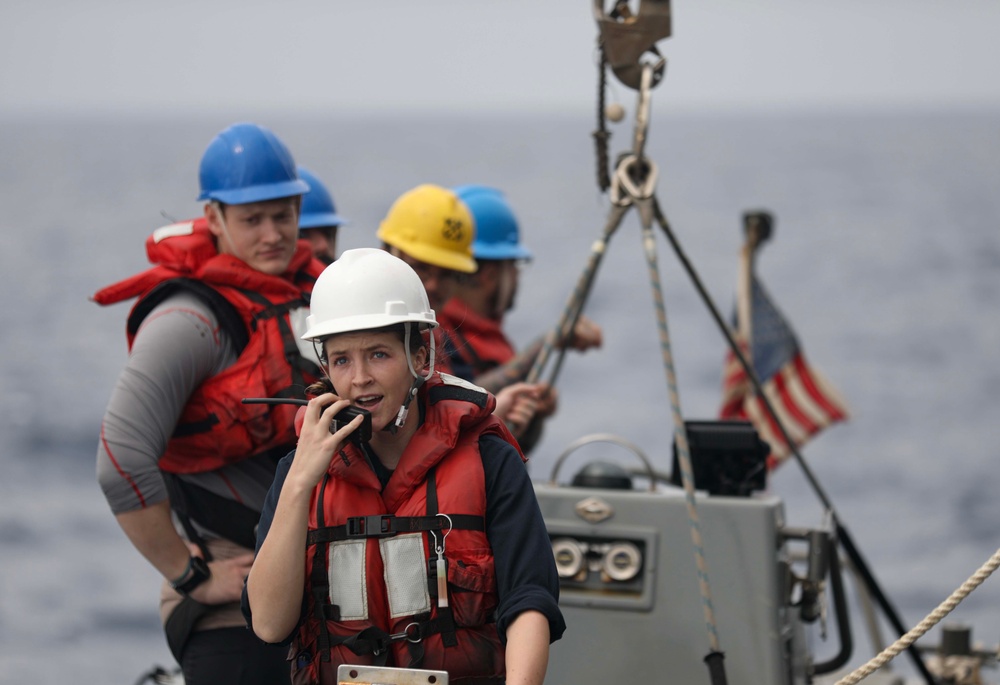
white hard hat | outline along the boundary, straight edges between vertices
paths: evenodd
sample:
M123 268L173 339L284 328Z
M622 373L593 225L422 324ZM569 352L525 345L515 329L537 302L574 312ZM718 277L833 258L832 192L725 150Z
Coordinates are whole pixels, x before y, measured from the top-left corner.
M418 324L418 331L438 325L420 278L408 264L381 249L361 248L346 251L320 274L313 288L306 332L301 339L317 341L334 334L380 328L407 322Z

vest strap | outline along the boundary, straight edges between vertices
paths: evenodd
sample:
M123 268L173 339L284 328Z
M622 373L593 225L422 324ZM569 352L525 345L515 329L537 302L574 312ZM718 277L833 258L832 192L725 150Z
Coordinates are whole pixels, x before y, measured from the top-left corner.
M245 548L253 550L256 546L256 529L261 513L241 503L221 496L199 486L183 480L177 475L167 472L162 472L170 500L171 507L184 527L190 541L199 545L203 552L206 561L212 561L202 538L191 524L192 521ZM290 445L282 445L269 452L268 456L272 458L286 454L290 450Z
M400 633L390 634L373 625L355 634L333 639L330 646L344 645L359 656L366 655L373 655L384 659L393 643L406 640L413 645L421 643L424 639L433 635L450 633L450 640L442 634L447 646L457 646L454 620L450 608L445 614L434 619L412 622Z
M127 330L130 335L135 335L141 323L156 306L171 296L179 292L191 293L204 302L214 313L220 326L228 334L238 357L248 343L249 337L247 326L233 305L216 289L201 281L191 278L179 277L164 281L153 288L137 303L129 317L127 324Z
M184 650L197 622L212 610L211 606L200 603L189 597L184 597L171 613L165 622L164 629L170 651L178 663L182 663Z
M418 633L421 639L436 634L441 634L443 642L446 647L458 646L457 638L455 634L456 626L451 607L438 607L438 617L419 624Z
M442 516L400 517L389 515L373 515L375 516L350 517L344 525L309 530L307 536L307 545L312 545L350 539L390 537L402 533L433 531L440 531L448 526L448 519ZM449 516L453 529L485 531L485 522L482 516L457 514Z
M314 611L319 627L320 633L317 638L321 661L330 662L331 637L326 624L327 615L335 613L339 617L339 607L330 603L329 592L329 583L327 575L327 556L328 546L325 542L315 546L310 583L312 588ZM318 524L323 527L324 521L324 494L330 477L328 472L324 477L321 485L318 506Z
M311 299L307 296L281 304L275 304L259 293L248 290L242 290L245 296L262 307L261 311L254 316L252 326L256 328L257 321L272 319L276 321L283 343L283 354L292 371L292 387L304 388L306 384L303 374L308 374L314 377L322 377L322 371L319 367L301 354L296 337L286 317L290 311L302 307L308 307Z

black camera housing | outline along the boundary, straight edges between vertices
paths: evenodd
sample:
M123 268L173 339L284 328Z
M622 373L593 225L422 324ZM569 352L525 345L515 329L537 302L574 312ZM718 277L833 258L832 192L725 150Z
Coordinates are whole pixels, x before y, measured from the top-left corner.
M706 491L711 495L747 497L754 491L765 489L767 473L766 459L770 451L770 445L761 439L750 422L737 420L713 421L689 420L685 424L695 488ZM673 445L672 484L682 485L676 441Z
M362 423L349 437L351 439L357 438L360 442L370 442L372 435L372 421L370 412L364 409L349 405L337 413L330 422L330 432L334 433L355 419L359 415L364 417ZM322 407L324 411L328 407Z

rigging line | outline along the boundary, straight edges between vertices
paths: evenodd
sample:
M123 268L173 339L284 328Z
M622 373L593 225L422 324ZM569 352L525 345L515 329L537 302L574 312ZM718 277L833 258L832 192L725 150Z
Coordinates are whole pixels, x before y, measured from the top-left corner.
M672 352L665 304L656 253L655 240L652 229L652 216L647 212L641 212L643 216L642 239L653 297L663 365L666 374L680 470L684 489L692 541L695 551L698 579L710 648L714 653L722 653L715 619L710 587L708 570L695 499L695 485L686 431L681 411L678 387ZM645 204L653 200L649 198L641 201Z
M611 193L611 199L615 207L621 207L623 212L629 207L636 207L642 228L642 240L654 302L661 352L668 388L680 469L685 492L687 510L707 633L711 652L706 658L713 684L722 685L726 680L711 594L707 561L705 555L695 497L695 487L686 430L681 410L677 380L673 359L665 304L657 259L653 229L657 172L656 164L642 155L647 136L653 72L656 66L644 62L641 77L632 154L626 155L619 160Z
M536 383L557 344L567 339L568 333L572 331L589 296L598 269L611 237L620 225L628 207L624 206L614 206L608 218L602 236L593 243L589 258L566 304L555 330L546 336L541 349L525 379L529 383ZM567 354L564 345L557 351L560 356Z
M536 382L550 355L554 344L559 343L560 347L554 369L548 381L550 385L554 386L567 351L565 345L580 315L591 290L597 267L611 236L620 224L628 209L637 198L649 199L656 180L655 165L648 161L643 155L648 133L651 108L651 92L655 70L662 68L665 60L661 58L656 64L643 62L637 101L632 151L618 160L611 190L612 210L601 241L594 245L591 259L584 271L586 278L581 277L581 284L574 290L557 330L557 337L548 336L541 352L527 378L527 382ZM639 189L631 173L634 169L641 178L644 189Z
M653 85L653 74L656 69L662 68L665 63L665 59L661 58L655 65L647 62L642 63L643 70L641 76L634 130L633 135L633 147L632 154L639 159L644 159L644 151L648 133L652 101L651 96L651 89Z
M1000 548L984 564L945 600L917 625L874 658L847 676L837 681L835 685L854 685L885 665L905 649L909 649L915 641L943 619L966 597L989 577L1000 565Z
M725 674L711 596L708 573L694 493L694 482L684 421L680 411L680 404L657 262L652 226L658 211L654 193L657 174L655 165L642 155L648 127L653 65L644 62L637 110L632 153L619 158L610 195L612 205L602 238L593 245L590 258L565 308L556 332L548 336L526 380L534 383L547 362L555 342L565 340L579 316L592 288L596 273L612 235L629 209L634 206L638 209L643 232L643 240L656 310L661 349L666 374L685 493L708 637L711 651L705 658L713 683L725 685ZM565 355L564 347L559 354Z
M607 58L604 48L602 36L598 33L599 66L597 114L597 128L592 134L595 140L597 163L597 182L601 191L606 192L610 186L609 162L608 153L608 142L611 134L607 131L605 110Z
M754 388L755 392L759 395L768 411L775 420L781 433L799 462L807 479L824 506L825 509L833 513L834 509L832 503L810 468L804 461L793 440L774 409L768 397L764 394L762 386L754 370L734 338L730 328L721 315L718 309L676 237L658 203L654 199L653 210L657 222L670 243L675 253L719 328Z

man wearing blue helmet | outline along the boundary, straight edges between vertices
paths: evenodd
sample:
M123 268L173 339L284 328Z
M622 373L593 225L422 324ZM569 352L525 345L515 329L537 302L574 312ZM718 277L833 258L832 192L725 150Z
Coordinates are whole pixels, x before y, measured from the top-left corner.
M300 238L308 241L315 257L327 265L332 263L336 258L336 244L338 227L345 223L345 219L338 215L332 196L327 188L316 175L299 165L298 174L310 187L309 192L303 196L299 220Z
M300 198L310 187L298 175L290 151L268 128L243 122L226 128L211 141L200 162L200 200L205 201L203 217L158 228L145 242L153 268L99 291L93 299L103 305L139 297L127 320L128 360L113 392L102 423L97 458L98 479L116 519L132 543L165 579L159 601L169 646L183 668L186 685L287 683L290 676L283 649L263 645L247 630L239 606L243 583L252 562L256 525L278 461L295 444L294 407L240 403L243 397L297 397L321 375L312 349L299 341L308 311L309 293L323 266L298 239Z
M525 378L542 346L542 339L537 340L520 354L516 354L515 348L502 329L503 316L513 308L517 292L520 266L532 259L532 254L521 242L518 222L503 193L495 188L481 185L464 185L453 190L471 211L476 227L472 250L478 269L458 282L452 297L438 316L456 344L454 355L460 363L471 367L477 383L491 392ZM602 332L600 326L585 317L581 317L567 345L581 351L602 345ZM555 391L551 388L540 404L536 416L541 419L555 410ZM527 451L538 437L535 430L521 438L521 446Z

